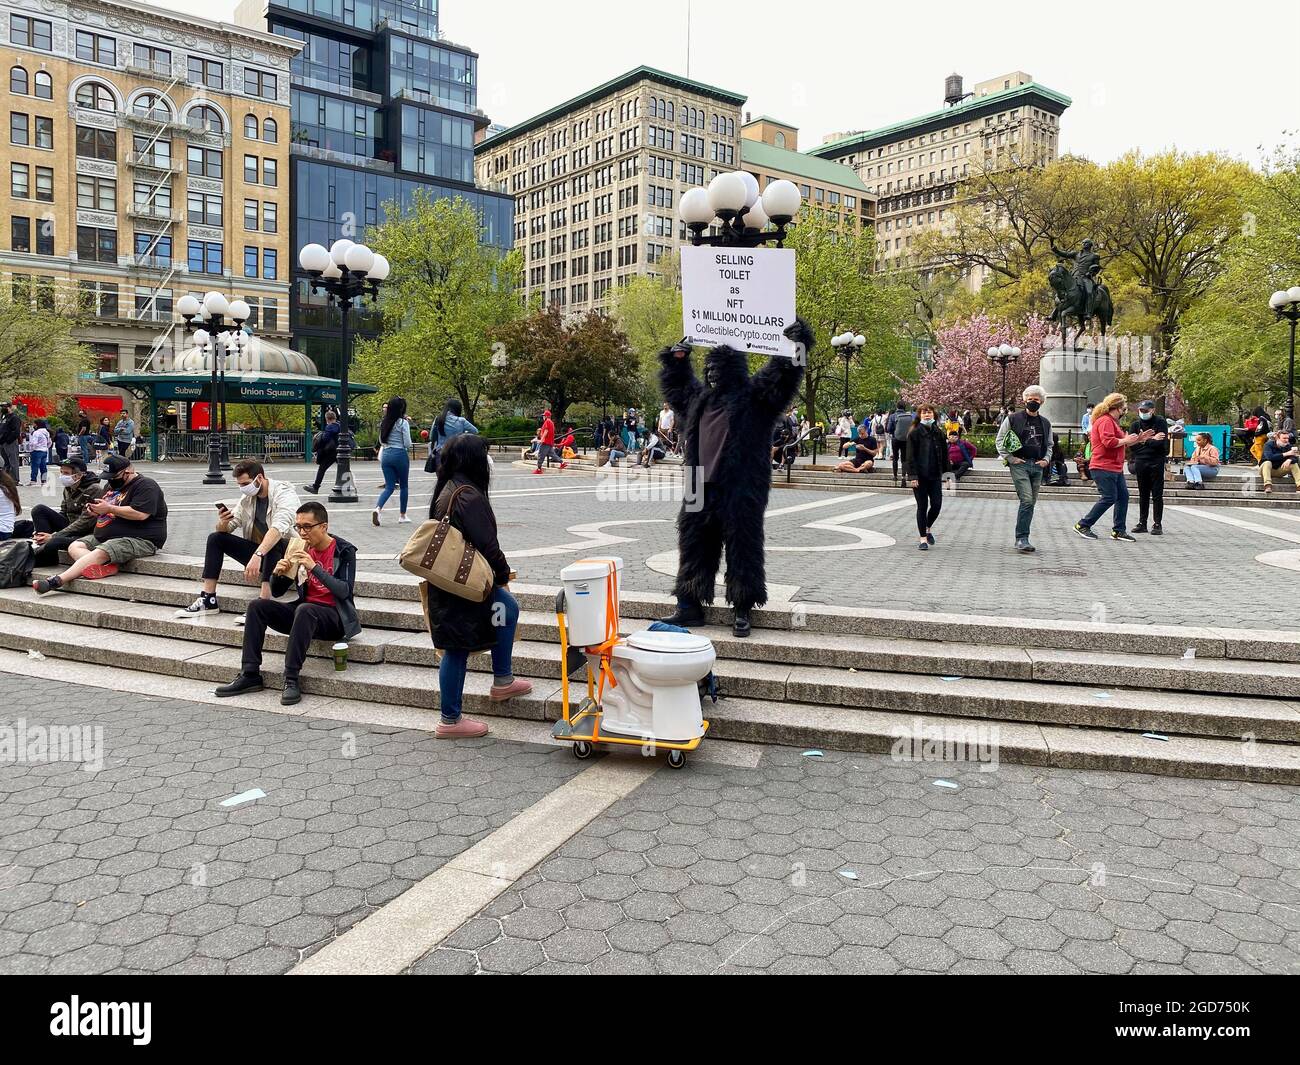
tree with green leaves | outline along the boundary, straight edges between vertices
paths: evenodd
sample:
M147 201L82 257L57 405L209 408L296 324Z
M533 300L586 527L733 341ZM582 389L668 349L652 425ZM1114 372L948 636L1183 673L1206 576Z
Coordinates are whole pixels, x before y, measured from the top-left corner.
M830 338L849 329L863 335L868 343L849 369L850 403L876 405L896 395L900 387L916 378L916 365L907 325L915 321L915 301L911 292L892 278L871 274L877 248L872 232L843 229L825 212L806 207L797 225L791 229L784 245L796 253L796 313L808 322L817 341L810 355L802 388L803 401L810 420L829 419L842 403L844 363L830 343Z
M390 260L391 274L379 292L384 331L377 339L360 342L355 376L378 387L382 396L402 395L414 411L439 412L449 395L459 397L466 416L473 420L493 364L489 336L524 313L519 296L524 261L520 251L506 253L482 242L482 222L472 205L459 197L433 199L421 190L404 213L393 204L385 205L386 221L371 231L367 243Z
M496 398L515 398L546 405L558 427L570 405L576 402L625 404L638 401L640 388L637 357L611 317L592 311L567 321L555 304L497 328L492 336L502 357L491 378L491 393Z
M17 393L49 397L76 385L79 373L94 367L90 350L74 338L77 319L54 310L36 308L24 301L0 297L0 394L6 398Z
M642 393L651 392L657 395L658 351L683 337L682 305L679 259L674 253L662 265L663 273L660 277L635 276L610 293L609 312L638 358Z
M1169 370L1187 402L1202 416L1233 418L1248 394L1285 404L1289 349L1289 329L1278 322L1267 301L1274 291L1300 284L1300 149L1279 149L1265 166L1261 178L1244 196L1240 225L1222 252L1222 268L1204 293L1183 313Z

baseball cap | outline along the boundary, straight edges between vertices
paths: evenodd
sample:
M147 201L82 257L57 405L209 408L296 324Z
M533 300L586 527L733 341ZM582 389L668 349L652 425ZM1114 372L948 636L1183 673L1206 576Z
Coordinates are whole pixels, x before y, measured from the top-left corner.
M87 469L86 463L82 458L73 456L63 458L58 464L61 467L72 468L84 473Z
M101 480L108 481L118 476L132 465L125 456L117 455L109 455L104 461L104 470L100 477Z
M1154 401L1150 399L1143 399L1138 405L1138 410L1154 410L1156 405Z

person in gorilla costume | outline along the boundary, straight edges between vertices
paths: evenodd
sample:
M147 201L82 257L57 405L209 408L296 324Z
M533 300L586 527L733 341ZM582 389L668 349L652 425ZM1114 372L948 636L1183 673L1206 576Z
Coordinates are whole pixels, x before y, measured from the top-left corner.
M660 386L684 434L684 461L689 488L678 518L679 567L674 589L678 610L664 621L685 626L704 624L704 606L714 600L716 575L726 547L726 597L734 611L734 635L749 636L751 608L765 604L764 517L771 484L771 445L773 426L794 400L814 336L806 322L798 318L784 333L796 346L796 358L775 355L751 378L746 354L726 346L714 347L705 356L703 384L695 375L685 343L661 350Z

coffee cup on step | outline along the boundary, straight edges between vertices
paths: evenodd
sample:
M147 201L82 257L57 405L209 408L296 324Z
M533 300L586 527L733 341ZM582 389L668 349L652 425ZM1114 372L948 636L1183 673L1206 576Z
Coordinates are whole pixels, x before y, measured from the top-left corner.
M333 645L332 649L336 671L345 671L347 666L348 643L344 642L340 642Z

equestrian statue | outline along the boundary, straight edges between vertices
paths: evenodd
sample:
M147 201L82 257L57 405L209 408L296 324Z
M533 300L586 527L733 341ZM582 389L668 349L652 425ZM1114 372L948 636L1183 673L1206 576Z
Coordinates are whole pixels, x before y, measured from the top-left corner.
M1048 273L1048 280L1056 297L1056 305L1049 319L1059 323L1062 331L1062 349L1069 347L1068 325L1071 318L1078 323L1074 351L1078 350L1079 337L1086 329L1089 322L1095 320L1099 328L1104 350L1106 333L1113 320L1114 310L1109 291L1099 276L1102 268L1101 257L1095 250L1092 239L1084 239L1078 251L1059 250L1052 242L1051 250L1059 260ZM1070 270L1063 264L1068 261L1073 264Z

